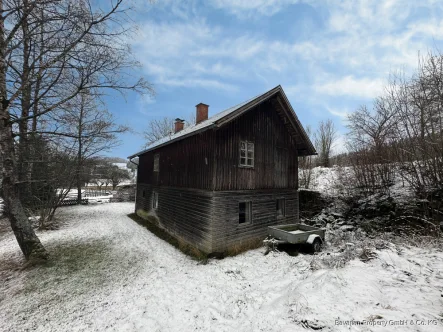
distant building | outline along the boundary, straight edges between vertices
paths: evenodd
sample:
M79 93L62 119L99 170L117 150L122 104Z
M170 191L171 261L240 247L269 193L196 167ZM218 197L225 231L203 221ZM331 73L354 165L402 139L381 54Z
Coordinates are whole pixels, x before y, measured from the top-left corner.
M208 118L208 105L201 103L196 106L196 125L185 128L182 119L175 119L175 133L160 140L128 158L139 157L136 200L136 211L150 214L158 218L160 225L172 235L208 253L221 252L241 242L265 237L268 225L299 222L298 183L298 156L316 154L315 150L292 108L281 86L277 87L263 94Z

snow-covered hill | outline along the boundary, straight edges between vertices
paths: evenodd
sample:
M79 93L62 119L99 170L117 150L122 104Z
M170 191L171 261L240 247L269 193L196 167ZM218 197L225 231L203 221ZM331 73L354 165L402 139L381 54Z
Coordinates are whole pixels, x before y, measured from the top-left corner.
M336 166L328 168L319 166L311 169L311 179L308 188L302 188L318 191L324 195L334 197L357 193L356 189L357 183L355 179L352 167L346 166L347 167ZM394 178L394 183L389 189L390 195L399 199L411 197L412 191L408 183L404 181L399 174L396 174ZM299 178L302 179L304 170L300 169L299 172Z

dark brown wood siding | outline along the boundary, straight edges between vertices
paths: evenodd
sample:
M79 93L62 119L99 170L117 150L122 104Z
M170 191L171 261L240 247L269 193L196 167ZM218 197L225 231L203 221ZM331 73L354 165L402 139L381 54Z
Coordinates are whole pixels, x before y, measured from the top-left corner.
M236 190L282 188L298 188L297 173L297 151L294 146L293 139L289 134L281 117L276 110L272 102L268 101L249 111L216 131L216 147L215 158L217 162L215 173L215 190ZM254 168L239 167L240 155L240 141L250 141L254 143Z
M212 198L213 192L209 191L188 189L173 187L159 186L155 186L143 184L138 184L137 188L136 211L143 210L158 219L160 227L164 228L172 235L208 253L212 252L212 233L211 228L212 214L211 210L212 206ZM152 193L155 191L158 195L158 207L154 210L152 207Z
M141 209L158 219L161 227L165 229L172 235L208 253L215 252L222 252L245 241L256 239L264 239L267 234L267 226L279 224L296 223L299 218L298 191L290 189L278 189L266 190L217 192L139 184L137 190L136 211ZM252 202L252 218L251 223L239 224L239 202ZM285 216L277 216L276 205L276 199L285 199ZM152 204L153 191L158 192L158 208L154 211Z
M212 235L212 250L215 252L221 252L244 241L255 239L264 239L267 234L267 226L281 224L297 223L299 219L298 190L281 190L264 190L223 192L215 192L213 200ZM239 224L239 202L252 202L252 223ZM277 216L276 203L276 199L285 199L285 203L286 207L285 216Z
M289 134L287 127L275 100L269 100L254 108L218 129L210 129L204 132L146 153L140 156L138 171L138 181L136 210L140 209L155 215L166 230L173 235L207 252L223 251L240 242L251 239L264 238L267 233L267 226L284 223L294 223L299 221L298 196L298 157L293 136ZM239 167L240 144L242 140L254 142L254 168ZM239 224L239 202L252 202L252 222L247 224ZM286 199L286 213L284 217L277 217L276 199ZM158 192L158 209L152 210L152 191ZM159 173L153 170L155 154L159 154Z
M154 150L141 155L139 159L138 175L139 173L138 183L150 184L160 186L181 187L186 188L205 189L209 190L213 188L214 151L215 147L215 137L213 129L204 132ZM154 154L159 154L159 172L153 172Z

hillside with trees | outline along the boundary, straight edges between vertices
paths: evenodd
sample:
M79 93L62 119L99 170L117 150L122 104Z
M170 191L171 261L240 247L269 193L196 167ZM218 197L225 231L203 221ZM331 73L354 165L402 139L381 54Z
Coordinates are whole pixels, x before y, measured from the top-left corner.
M408 77L401 73L391 76L389 85L385 87L385 93L374 100L372 108L363 105L349 115L347 119L347 153L331 156L325 152L330 145L324 137L334 137L333 132L321 122L318 130L312 134L319 156L300 158L300 188L319 190L335 206L340 206L340 223L344 225L346 219L356 219L360 222L347 221L369 230L401 232L409 237L420 233L440 237L443 218L443 85L441 79L443 75L443 55L439 53L430 53L420 59L419 66L414 74ZM323 192L322 181L333 182L332 192ZM337 209L326 208L330 213L337 213ZM319 220L312 220L313 224Z

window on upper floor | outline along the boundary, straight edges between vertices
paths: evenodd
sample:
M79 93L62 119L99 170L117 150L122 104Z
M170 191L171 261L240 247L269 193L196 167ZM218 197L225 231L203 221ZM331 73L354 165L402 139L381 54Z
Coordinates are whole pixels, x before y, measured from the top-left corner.
M240 144L240 161L239 165L245 167L253 167L254 165L254 143L247 141L241 141Z
M159 158L160 158L159 154L155 154L154 157L154 162L153 171L155 172L159 172Z

